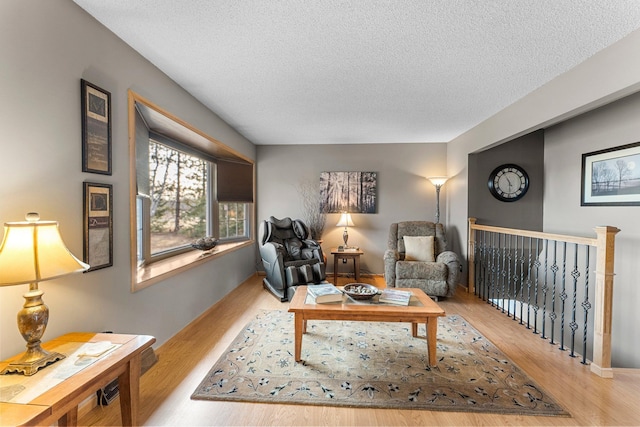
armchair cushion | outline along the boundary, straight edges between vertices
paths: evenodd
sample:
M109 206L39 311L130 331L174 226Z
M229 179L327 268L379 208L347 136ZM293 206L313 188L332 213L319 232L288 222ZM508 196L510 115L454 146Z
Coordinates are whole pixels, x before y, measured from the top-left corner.
M405 261L418 261L433 262L435 261L434 250L434 240L433 236L403 236L405 248Z

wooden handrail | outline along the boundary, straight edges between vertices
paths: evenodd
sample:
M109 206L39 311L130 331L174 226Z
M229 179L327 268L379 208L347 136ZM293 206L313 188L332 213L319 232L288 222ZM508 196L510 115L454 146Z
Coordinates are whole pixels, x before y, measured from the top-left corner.
M595 291L593 357L590 370L601 377L612 378L613 374L611 366L611 335L613 292L615 241L616 234L621 230L611 226L595 226L596 238L591 238L556 234L491 226L476 224L476 218L469 218L468 243L468 293L475 293L475 259L476 231L485 231L507 235L518 236L584 245L595 247L597 251L596 260L596 278Z

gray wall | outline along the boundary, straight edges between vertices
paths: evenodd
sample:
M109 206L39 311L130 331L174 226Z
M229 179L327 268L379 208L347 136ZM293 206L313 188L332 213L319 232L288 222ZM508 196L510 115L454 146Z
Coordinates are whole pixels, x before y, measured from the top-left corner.
M538 131L481 152L469 155L469 183L468 204L469 216L476 218L479 224L542 231L543 223L543 189L544 135L544 131ZM520 166L528 173L530 185L528 191L522 198L514 202L502 202L493 197L488 189L487 182L490 174L496 167L508 163L514 163Z
M640 275L640 229L637 222L640 215L640 206L580 206L581 170L581 154L640 141L640 94L636 94L605 107L550 128L546 132L545 168L546 172L544 227L545 232L593 236L593 227L601 225L615 226L621 230L616 237L616 241L612 340L614 348L613 355L613 366L630 367L640 367L638 348L640 341L640 331L637 326L640 322L640 290L637 279Z
M0 4L0 59L0 142L2 149L0 160L0 222L23 220L26 212L38 211L43 219L59 221L63 239L74 254L83 257L82 213L82 182L87 181L114 184L114 258L113 267L41 283L40 288L45 291L44 299L50 310L50 321L44 340L72 331L111 331L155 335L160 345L248 277L255 272L254 249L249 247L180 274L134 294L130 293L129 174L127 92L130 88L201 130L250 158L255 159L255 147L70 0L44 1L2 0ZM112 92L113 176L81 173L80 78ZM24 351L24 342L17 329L16 314L24 302L22 296L29 287L25 285L0 288L0 359Z
M304 182L319 183L320 171L372 171L378 173L378 209L376 214L351 214L355 227L349 227L349 244L358 246L365 252L361 261L361 271L377 274L384 273L383 258L390 224L402 220L435 220L435 187L424 177L445 175L446 153L446 144L364 144L358 145L257 146L258 220L267 219L271 216L299 218L304 219L301 199L295 185ZM325 252L342 243L343 228L335 226L340 214L328 214L322 247ZM447 189L446 184L441 191L441 222L447 225L447 213L443 202ZM340 272L352 272L352 264L339 265ZM333 271L333 262L329 259L328 271Z

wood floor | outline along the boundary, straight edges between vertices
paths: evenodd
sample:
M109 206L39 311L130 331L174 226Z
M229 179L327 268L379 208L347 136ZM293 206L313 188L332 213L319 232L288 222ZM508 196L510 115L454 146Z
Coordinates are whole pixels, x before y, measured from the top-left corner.
M640 373L636 370L614 370L614 379L602 379L590 373L589 368L526 330L516 322L462 289L454 297L438 302L450 314L460 314L505 353L571 413L571 417L544 417L386 409L368 409L291 405L204 401L189 400L191 394L215 362L246 323L261 309L288 309L288 303L281 303L261 287L261 277L256 276L241 285L189 326L156 350L159 360L141 379L141 400L139 420L142 425L158 426L253 425L337 425L388 426L403 425L518 425L534 426L614 425L640 425L640 411L638 407L640 392ZM80 425L120 425L119 401L115 400L107 407L98 407L79 419ZM361 281L384 287L384 280L380 276L362 277ZM338 284L342 285L353 280L341 277Z

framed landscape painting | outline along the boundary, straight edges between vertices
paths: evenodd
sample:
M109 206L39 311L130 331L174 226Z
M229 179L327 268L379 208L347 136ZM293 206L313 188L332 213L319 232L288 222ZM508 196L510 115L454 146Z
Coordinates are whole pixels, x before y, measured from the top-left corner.
M321 172L320 179L320 189L321 211L328 213L339 213L343 212L356 213L376 213L377 209L377 172Z
M625 145L588 153L582 155L582 173L581 206L640 206L640 142Z

